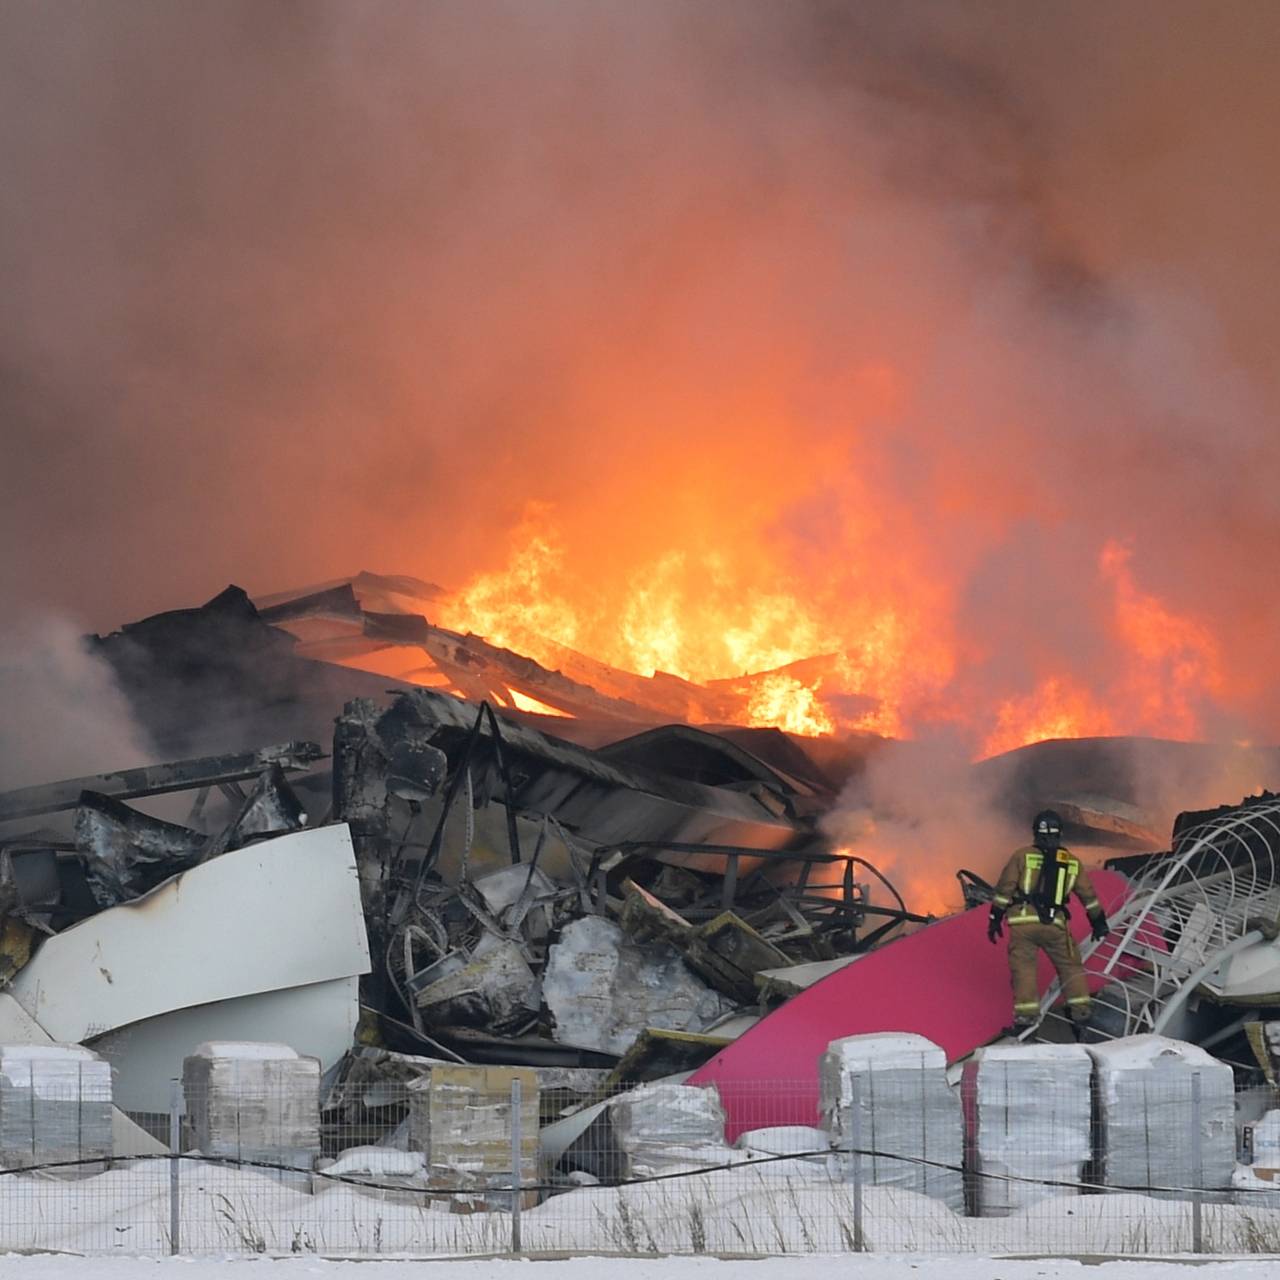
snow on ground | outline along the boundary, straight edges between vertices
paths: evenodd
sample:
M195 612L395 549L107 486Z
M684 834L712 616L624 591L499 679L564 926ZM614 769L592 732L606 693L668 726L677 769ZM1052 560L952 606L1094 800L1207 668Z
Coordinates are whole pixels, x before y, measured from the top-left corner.
M1114 1261L1093 1265L1071 1260L997 1260L972 1256L918 1258L863 1256L788 1258L748 1261L695 1258L628 1259L592 1257L540 1262L514 1260L411 1262L333 1262L317 1259L219 1259L151 1261L125 1257L90 1258L4 1255L0 1257L0 1276L7 1280L544 1280L726 1280L831 1280L840 1274L854 1280L1161 1280L1165 1277L1182 1277L1186 1280L1272 1280L1278 1263L1273 1259L1220 1260L1196 1265L1191 1261Z
M643 1254L828 1255L828 1266L862 1265L866 1258L853 1259L855 1206L852 1186L829 1180L824 1166L783 1162L621 1188L582 1188L522 1212L522 1248L531 1254ZM181 1178L181 1247L185 1256L288 1255L299 1277L308 1262L326 1257L502 1255L511 1247L511 1219L505 1212L452 1212L446 1200L424 1205L421 1191L377 1192L308 1178L294 1173L282 1181L262 1171L183 1162ZM903 1270L936 1269L936 1254L1128 1255L1189 1253L1192 1247L1192 1208L1187 1202L1130 1194L1050 1197L1010 1217L978 1219L955 1215L939 1201L889 1187L866 1187L862 1200L863 1239L871 1253L887 1255L920 1251ZM165 1256L169 1251L169 1162L152 1159L72 1181L20 1175L0 1179L0 1250L57 1250L75 1254ZM1210 1253L1280 1254L1280 1210L1270 1196L1249 1206L1209 1205L1203 1209L1204 1241Z

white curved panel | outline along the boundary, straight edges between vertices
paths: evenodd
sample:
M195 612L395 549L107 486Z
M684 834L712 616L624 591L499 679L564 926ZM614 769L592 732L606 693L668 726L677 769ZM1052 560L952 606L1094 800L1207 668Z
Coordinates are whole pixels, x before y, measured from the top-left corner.
M367 973L370 963L354 852L346 825L336 824L281 836L223 855L168 880L140 899L102 912L45 941L11 985L11 994L55 1040L76 1044L117 1028L179 1009Z

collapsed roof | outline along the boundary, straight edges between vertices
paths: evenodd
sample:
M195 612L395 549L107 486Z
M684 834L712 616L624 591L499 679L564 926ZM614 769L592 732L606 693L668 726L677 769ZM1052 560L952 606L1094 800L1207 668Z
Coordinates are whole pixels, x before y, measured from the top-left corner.
M811 997L827 1039L861 1029L876 1003L859 999L858 956L926 922L872 863L831 845L818 821L884 741L868 736L824 744L765 729L705 722L733 707L732 690L621 672L566 652L566 671L552 672L517 654L436 627L410 609L431 598L428 583L367 575L259 603L232 586L200 608L163 613L92 640L167 762L37 786L0 796L0 880L7 917L0 957L11 979L12 1020L96 1048L129 1072L124 1096L138 1113L162 1107L161 1089L190 1045L207 1039L287 1039L335 1071L355 1041L456 1060L598 1067L634 1080L707 1062L774 1008ZM1041 744L974 767L1014 810L1053 804L1092 842L1150 860L1162 844L1125 779L1134 754L1111 741ZM913 970L907 947L887 961L896 999ZM961 1020L952 1049L971 1048L993 1030ZM165 954L168 981L145 994L147 962ZM110 990L102 1001L78 978L89 958ZM1176 754L1193 770L1195 747L1154 743L1137 750ZM982 964L956 965L962 984L986 980ZM270 912L287 899L293 914L273 928ZM984 886L971 876L966 897L980 903ZM758 1030L740 1050L774 1034Z

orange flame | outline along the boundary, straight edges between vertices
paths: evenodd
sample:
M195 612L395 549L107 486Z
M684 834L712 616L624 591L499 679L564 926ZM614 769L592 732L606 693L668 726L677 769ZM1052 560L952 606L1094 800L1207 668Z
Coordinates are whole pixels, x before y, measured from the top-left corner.
M984 741L983 754L994 755L1029 742L1140 731L1176 739L1193 738L1200 730L1200 715L1196 704L1222 690L1223 682L1217 644L1204 625L1174 613L1155 596L1139 590L1132 579L1130 550L1116 541L1107 542L1099 555L1099 586L1111 590L1111 626L1125 661L1107 683L1105 703L1078 679L1059 675L1046 676L1031 694L1002 701L996 710L996 727Z
M781 673L771 673L758 685L747 706L748 722L753 725L772 725L789 732L811 736L831 735L835 732L835 723L822 706L816 689L806 686L794 677Z
M875 838L875 822L868 817L865 822L865 845L860 838L857 848L848 845L835 848L833 852L840 858L850 859L856 856L870 862L894 881L911 911L918 914L944 916L957 910L961 903L961 894L956 880L940 874L931 860L900 859L892 847L877 845ZM838 862L827 865L810 887L821 896L837 898L842 894L844 865ZM868 901L883 905L893 905L893 900L884 892L879 883L858 866L854 866L854 880L864 886Z
M953 668L953 656L928 630L927 618L888 601L864 601L849 610L848 632L829 621L819 607L780 587L761 590L725 552L669 550L643 561L626 578L622 591L597 592L572 577L563 543L546 507L532 503L514 534L512 551L505 568L480 574L441 604L433 620L449 629L476 634L556 668L562 660L561 646L645 677L662 671L696 683L730 682L743 700L738 719L749 725L767 725L816 736L859 730L895 735L903 733L905 704L942 686ZM822 655L822 671L804 674L786 668Z
M623 591L595 595L571 576L563 544L548 507L531 505L516 535L507 567L479 575L445 602L437 621L556 666L559 646L585 648L591 658L646 676L662 671L696 682L720 681L741 695L740 721L816 736L866 729L889 736L910 736L912 715L933 700L940 719L963 719L962 709L945 705L946 684L957 667L943 600L920 591L912 609L889 599L851 601L842 619L782 588L743 590L741 568L723 551L666 550L629 573ZM1198 702L1222 687L1219 653L1209 630L1191 618L1181 617L1133 582L1130 550L1114 541L1105 544L1098 559L1098 588L1110 598L1110 633L1124 660L1102 685L1066 671L1047 672L1030 691L1001 698L980 749L987 756L1038 740L1140 731L1185 738L1199 731ZM818 673L806 669L814 655L827 655Z
M1000 691L987 709L965 700L950 686L968 656L957 639L951 590L920 567L925 553L906 536L877 528L874 518L840 527L840 555L875 560L849 587L803 585L788 576L767 532L783 508L775 504L745 512L718 537L705 532L705 517L662 512L671 529L665 547L621 523L606 536L580 529L567 536L552 507L531 503L513 534L506 566L479 574L442 603L433 621L450 629L475 633L557 669L567 649L642 677L664 672L701 685L712 684L738 699L731 720L817 736L860 730L907 738L925 722L954 723L971 731L986 756L1042 739L1139 732L1188 739L1201 731L1202 704L1223 688L1219 650L1209 629L1136 585L1128 547L1114 540L1104 543L1097 559L1096 596L1101 602L1108 662L1080 670L1070 654L1043 654L1032 686ZM779 459L780 489L787 490L788 471Z

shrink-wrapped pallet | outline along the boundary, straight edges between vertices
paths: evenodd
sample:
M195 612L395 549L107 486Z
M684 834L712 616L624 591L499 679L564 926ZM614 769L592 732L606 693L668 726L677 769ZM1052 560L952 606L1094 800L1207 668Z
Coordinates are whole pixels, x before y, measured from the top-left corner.
M0 1045L0 1164L8 1168L53 1165L62 1167L53 1171L67 1174L92 1171L87 1164L108 1159L112 1154L112 1086L110 1064L81 1046L47 1045Z
M1199 1047L1157 1035L1140 1035L1087 1047L1094 1062L1097 1105L1098 1176L1105 1186L1149 1189L1153 1195L1179 1199L1196 1186L1219 1192L1230 1187L1235 1163L1234 1084L1232 1069ZM1193 1079L1200 1074L1199 1171L1193 1129Z
M1083 1047L1072 1045L999 1045L978 1049L964 1068L963 1085L968 1123L968 1154L974 1211L982 1216L1007 1216L1045 1197L1077 1194L1092 1152L1091 1119L1092 1061Z
M900 1188L934 1197L959 1213L965 1206L962 1168L963 1126L959 1095L947 1083L945 1054L941 1048L924 1037L907 1033L879 1033L847 1037L831 1042L819 1061L820 1107L824 1124L837 1148L857 1147L868 1153L858 1157L848 1154L834 1158L842 1177L860 1176L865 1183Z
M609 1113L615 1139L626 1158L629 1177L654 1176L687 1168L709 1167L730 1162L734 1154L725 1141L725 1115L716 1086L693 1086L666 1082L641 1085L615 1098L610 1104Z
M794 1180L801 1177L828 1181L831 1150L830 1137L824 1130L809 1126L790 1125L759 1128L740 1133L733 1146L755 1164L759 1175Z
M437 1063L407 1086L410 1105L410 1147L425 1154L430 1186L444 1191L489 1193L483 1198L492 1203L509 1203L513 1174L513 1082L520 1082L519 1133L520 1180L524 1183L538 1182L539 1096L536 1073L530 1068Z
M320 1152L319 1109L320 1064L316 1058L303 1056L283 1044L218 1041L203 1043L183 1063L183 1088L192 1146L202 1154L216 1158L251 1161L294 1169L311 1169Z

